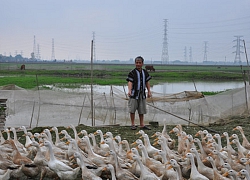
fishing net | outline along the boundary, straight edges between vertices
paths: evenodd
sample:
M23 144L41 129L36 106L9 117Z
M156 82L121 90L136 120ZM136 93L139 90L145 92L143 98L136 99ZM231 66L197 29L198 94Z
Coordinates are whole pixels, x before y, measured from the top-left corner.
M6 108L5 112L6 116L5 127L18 127L22 125L33 128L39 126L63 126L83 124L90 126L121 125L124 126L130 125L130 118L127 105L128 99L126 91L127 87L121 90L111 86L109 93L92 91L88 88L69 89L56 87L48 88L39 87L39 89L27 90L21 88L14 85L0 87L0 99L6 99ZM172 125L177 124L204 125L215 122L222 118L226 118L230 116L246 114L249 110L248 106L249 100L248 96L250 89L248 85L246 87L235 89L211 96L205 96L201 93L196 91L186 91L174 94L163 94L152 92L152 98L147 98L147 108L148 112L145 116L145 123L158 122L160 126L166 118L167 123ZM136 122L139 123L138 116L136 116Z

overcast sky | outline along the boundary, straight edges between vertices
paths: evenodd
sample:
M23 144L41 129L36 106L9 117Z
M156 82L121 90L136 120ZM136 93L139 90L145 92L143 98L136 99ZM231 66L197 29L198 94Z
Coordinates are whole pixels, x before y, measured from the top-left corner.
M95 31L95 58L98 60L124 60L126 61L139 55L143 56L147 60L161 60L163 44L164 30L164 19L168 20L167 28L168 50L169 60L185 60L185 46L186 48L186 61L203 62L205 49L208 61L234 61L235 57L236 43L236 36L242 36L241 39L245 41L248 53L250 49L250 0L70 0L0 0L0 54L13 56L22 53L23 57L31 57L30 55L33 50L35 36L36 47L39 51L42 59L51 60L52 54L52 39L54 39L54 54L56 59L62 59L69 60L73 59L84 60L89 60L91 55L91 41ZM241 53L241 60L246 61L245 54ZM205 48L205 42L207 42L207 48ZM244 52L244 46L240 50Z

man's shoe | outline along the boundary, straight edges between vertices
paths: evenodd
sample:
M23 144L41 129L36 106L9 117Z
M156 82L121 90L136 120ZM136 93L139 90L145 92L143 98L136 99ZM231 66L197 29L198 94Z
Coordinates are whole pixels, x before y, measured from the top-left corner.
M146 130L150 130L152 129L146 126L142 126L144 127L142 127L140 128Z
M136 130L138 128L134 125L132 125L131 128L131 130Z

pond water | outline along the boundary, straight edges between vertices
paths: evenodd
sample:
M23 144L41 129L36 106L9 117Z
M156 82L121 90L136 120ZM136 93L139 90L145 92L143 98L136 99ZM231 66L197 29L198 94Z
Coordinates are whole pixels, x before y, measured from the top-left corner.
M153 86L152 89L153 91L163 93L176 93L184 91L194 91L196 90L200 92L204 91L211 92L216 92L223 91L231 89L239 88L244 87L244 82L232 82L234 81L226 82L198 82L192 83L194 82L190 82L184 81L186 82L179 82L165 83Z
M152 86L151 87L151 91L158 93L165 94L172 94L181 92L186 91L196 91L196 90L200 92L218 92L237 88L241 88L244 87L244 82L235 81L219 82L206 82L202 81L193 83L195 82L181 81L183 82L170 82L162 83ZM89 85L84 85L79 88L59 88L55 86L47 85L45 86L51 88L54 90L64 91L69 92L76 92L80 93L82 92L91 91L91 86ZM111 89L110 85L105 86L97 85L93 85L93 91L100 93L104 93L106 94L110 93ZM111 86L123 92L125 91L123 90L127 91L127 86Z

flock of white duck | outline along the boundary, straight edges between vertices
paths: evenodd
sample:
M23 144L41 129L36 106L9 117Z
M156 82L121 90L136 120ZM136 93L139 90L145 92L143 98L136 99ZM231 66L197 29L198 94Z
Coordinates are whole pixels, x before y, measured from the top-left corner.
M249 166L250 162L250 144L244 134L242 127L238 126L233 129L240 133L243 142L241 143L237 134L229 135L226 131L222 134L211 134L206 130L200 130L194 135L187 134L183 129L181 125L178 125L168 132L165 123L162 132L156 132L151 138L142 130L137 132L141 137L131 144L125 139L118 135L114 137L111 132L103 132L99 130L90 133L85 130L78 132L73 125L68 126L74 131L74 137L70 136L66 128L58 133L57 127L45 129L40 133L31 133L23 126L17 129L13 128L7 128L2 132L0 131L0 180L15 179L53 179L72 180L76 179L91 180L107 179L130 180L140 179L141 180L183 180L187 179L194 180L223 180L227 179L238 180L250 180L250 170ZM17 136L17 130L23 132L26 139L25 143L20 143ZM223 147L221 138L226 138L226 143ZM170 134L178 137L171 139ZM3 133L8 133L5 140ZM98 135L100 142L95 141ZM178 139L176 144L174 139ZM55 133L53 138L52 133Z

